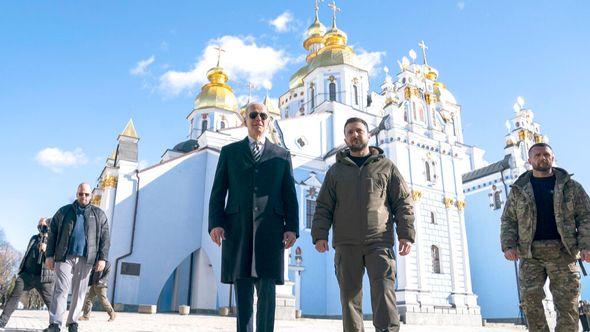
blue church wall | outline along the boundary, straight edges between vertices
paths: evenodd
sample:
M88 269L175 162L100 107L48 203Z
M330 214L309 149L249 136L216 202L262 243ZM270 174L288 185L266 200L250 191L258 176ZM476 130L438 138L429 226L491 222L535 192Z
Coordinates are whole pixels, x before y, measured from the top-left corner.
M518 299L516 277L513 263L505 259L500 247L500 220L502 209L492 210L489 205L488 191L481 192L468 196L466 200L467 205L465 210L466 230L468 242L473 290L478 296L478 301L484 318L514 318L519 317Z

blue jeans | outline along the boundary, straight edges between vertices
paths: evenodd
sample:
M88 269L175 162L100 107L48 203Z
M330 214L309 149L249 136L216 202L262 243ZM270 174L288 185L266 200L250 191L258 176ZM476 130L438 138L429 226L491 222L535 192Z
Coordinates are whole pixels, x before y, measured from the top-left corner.
M276 281L273 279L264 279L244 278L235 280L235 293L237 305L237 332L253 332L253 295L254 287L256 288L258 300L257 304L256 325L256 332L272 332L274 329L274 325L276 298Z

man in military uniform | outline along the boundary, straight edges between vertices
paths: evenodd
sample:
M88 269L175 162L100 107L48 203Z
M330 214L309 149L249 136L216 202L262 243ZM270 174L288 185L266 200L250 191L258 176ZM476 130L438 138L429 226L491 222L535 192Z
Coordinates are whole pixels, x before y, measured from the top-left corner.
M576 261L579 254L585 262L590 262L590 199L580 184L571 178L570 174L561 168L553 167L554 157L552 148L547 143L536 143L529 149L529 162L533 169L522 174L513 184L501 220L501 245L506 259L513 261L520 259L519 268L520 291L522 300L522 306L527 319L530 331L549 331L542 301L545 297L544 285L548 277L557 315L556 332L566 332L578 331L578 315L577 308L580 291L580 278Z

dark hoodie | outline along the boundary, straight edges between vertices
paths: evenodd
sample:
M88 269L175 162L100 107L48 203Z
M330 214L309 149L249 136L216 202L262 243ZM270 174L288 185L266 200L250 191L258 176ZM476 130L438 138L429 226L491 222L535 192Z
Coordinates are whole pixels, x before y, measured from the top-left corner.
M333 246L346 245L375 245L392 246L394 242L393 227L395 222L398 238L414 242L415 236L413 202L410 194L410 190L392 161L385 157L382 150L377 147L370 147L371 155L364 164L360 167L349 158L349 150L345 149L339 152L336 157L336 163L328 170L317 199L317 203L311 231L314 244L319 240L327 240L330 228L333 228Z

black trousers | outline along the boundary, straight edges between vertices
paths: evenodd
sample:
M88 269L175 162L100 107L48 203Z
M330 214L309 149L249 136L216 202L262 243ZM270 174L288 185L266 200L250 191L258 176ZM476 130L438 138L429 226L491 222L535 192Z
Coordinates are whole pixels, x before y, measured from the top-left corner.
M253 298L254 286L256 289L258 300L257 299L256 332L273 332L274 328L275 309L276 301L276 281L273 279L263 279L245 278L243 279L237 279L234 284L237 308L237 332L253 332Z
M48 309L52 298L54 283L41 283L41 277L38 275L34 275L24 272L19 274L17 278L13 289L7 300L3 311L0 317L0 321L7 323L13 313L17 307L21 296L23 293L32 289L36 289L41 296Z

